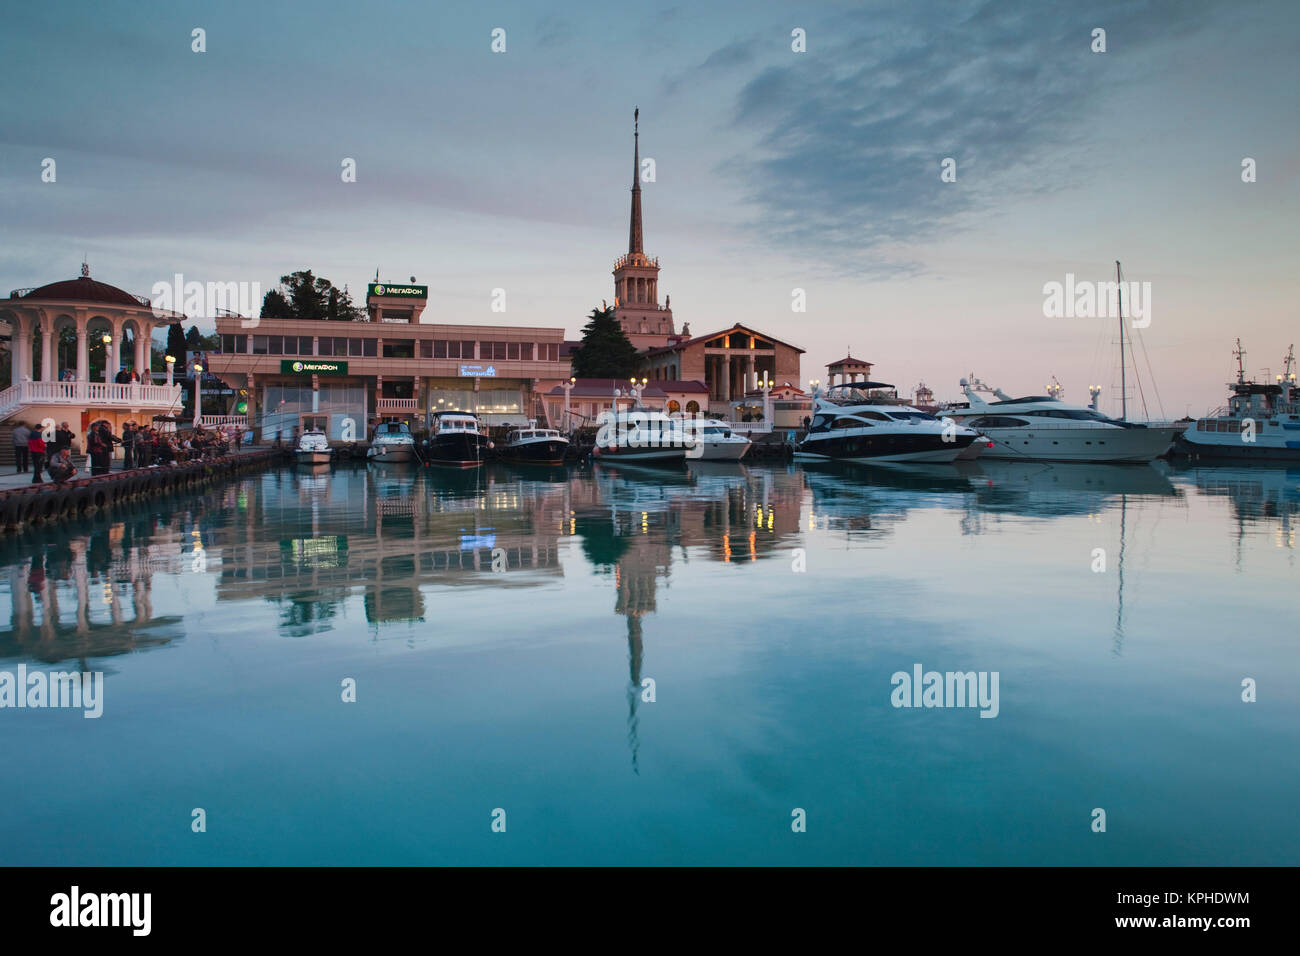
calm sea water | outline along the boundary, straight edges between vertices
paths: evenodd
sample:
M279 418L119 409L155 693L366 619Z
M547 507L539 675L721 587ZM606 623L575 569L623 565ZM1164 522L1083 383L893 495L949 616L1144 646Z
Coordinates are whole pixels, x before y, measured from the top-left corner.
M696 465L680 472L489 468L477 475L361 467L263 474L198 497L172 499L0 542L0 670L103 671L103 715L95 720L69 709L0 709L0 865L449 864L1294 864L1299 862L1300 678L1296 610L1300 471L975 463L962 469ZM997 717L970 707L893 707L893 674L922 670L998 673ZM1256 681L1256 702L1242 701L1244 680ZM1093 832L1094 809L1105 810L1106 832ZM194 809L205 811L206 832L192 831Z

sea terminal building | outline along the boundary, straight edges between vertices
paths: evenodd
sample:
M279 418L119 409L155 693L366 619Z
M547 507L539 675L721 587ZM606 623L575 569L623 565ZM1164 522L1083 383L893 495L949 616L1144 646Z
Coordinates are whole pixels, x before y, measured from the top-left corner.
M221 351L208 357L214 372L234 389L245 392L248 426L261 429L263 440L287 439L309 427L323 428L332 442L366 441L377 421L402 420L414 430L427 428L433 413L443 409L475 412L487 425L521 424L546 417L536 385L543 380L568 379L568 362L559 358L564 329L505 326L454 325L420 321L427 303L427 286L377 282L369 284L364 321L344 322L308 319L217 317Z

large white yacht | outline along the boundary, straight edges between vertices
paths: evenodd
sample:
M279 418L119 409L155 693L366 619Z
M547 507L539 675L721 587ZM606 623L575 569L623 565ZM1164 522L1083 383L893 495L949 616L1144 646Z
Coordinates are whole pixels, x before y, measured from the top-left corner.
M1013 398L999 389L990 389L973 376L960 382L969 404L943 410L940 415L977 431L993 443L983 451L983 458L1003 459L1109 462L1150 462L1170 449L1178 430L1172 426L1151 426L1108 418L1094 409L1070 404L1050 395ZM998 400L986 402L979 391L991 391Z
M702 455L702 446L695 436L687 434L678 423L661 412L645 410L630 410L601 413L593 454L595 461L610 463L627 462L650 464L670 464L698 458Z
M1238 360L1238 380L1230 385L1229 405L1191 423L1178 439L1176 453L1195 459L1234 459L1248 461L1300 461L1300 387L1297 383L1293 345L1284 359L1283 370L1275 383L1259 383L1245 379L1244 354L1238 339L1235 355Z
M947 463L955 460L976 440L977 432L958 423L940 421L932 415L879 392L895 388L885 383L857 382L831 386L816 396L809 431L795 452L795 458L805 460L837 460L861 462L918 462Z
M746 436L735 433L725 421L687 415L680 418L673 416L685 433L696 438L701 447L699 460L722 461L737 461L744 457L753 444Z

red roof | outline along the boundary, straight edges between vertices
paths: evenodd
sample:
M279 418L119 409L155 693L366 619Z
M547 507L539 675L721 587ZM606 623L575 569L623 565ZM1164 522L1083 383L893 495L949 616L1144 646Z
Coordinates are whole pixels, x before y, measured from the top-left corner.
M729 334L738 330L746 331L760 338L768 340L794 350L802 354L804 350L753 328L736 323L733 327L694 337L689 339L681 338L672 344L646 350L644 354L648 356L666 353L680 350L687 346L723 335Z
M853 367L870 368L872 364L849 356L836 362L830 363L826 366L827 368L842 367Z
M142 303L141 299L119 288L83 276L75 279L59 281L34 289L23 294L23 299L54 300L65 300L104 303L134 306L138 307L148 302Z

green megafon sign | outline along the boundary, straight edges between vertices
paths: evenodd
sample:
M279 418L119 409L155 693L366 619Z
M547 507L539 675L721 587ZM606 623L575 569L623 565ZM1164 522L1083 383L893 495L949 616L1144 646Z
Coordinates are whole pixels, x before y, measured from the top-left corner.
M377 296L419 298L427 298L427 286L421 285L396 285L385 283L370 283L368 287L368 296Z
M281 373L291 375L348 375L348 369L347 361L291 360L281 360Z

